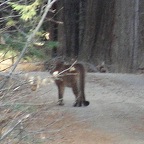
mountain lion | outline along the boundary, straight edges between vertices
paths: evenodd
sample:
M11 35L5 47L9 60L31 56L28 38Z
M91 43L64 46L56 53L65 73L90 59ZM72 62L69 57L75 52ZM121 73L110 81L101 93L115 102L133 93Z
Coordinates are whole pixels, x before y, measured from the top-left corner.
M64 62L62 61L57 61L54 65L54 66L50 71L50 72L53 76L56 84L58 88L58 104L60 105L64 105L63 100L64 88L67 87L71 87L76 99L74 105L72 106L76 107L87 106L89 105L89 101L86 101L85 96L85 91L84 93L85 87L85 70L83 65L79 63L71 64L73 65L68 64L64 64Z

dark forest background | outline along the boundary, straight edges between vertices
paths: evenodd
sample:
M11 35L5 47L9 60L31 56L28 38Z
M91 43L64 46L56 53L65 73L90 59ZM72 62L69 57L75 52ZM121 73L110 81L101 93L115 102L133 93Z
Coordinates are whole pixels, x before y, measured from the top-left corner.
M61 21L64 23L55 25L55 28L57 28L57 32L53 31L54 35L52 38L56 38L60 43L60 45L58 49L59 53L64 55L68 57L78 57L80 60L89 62L95 64L99 64L104 61L108 65L113 72L135 72L138 68L142 68L144 65L143 61L144 57L144 14L143 16L144 8L144 0L82 0L61 0L56 3L57 11L61 10L55 18L55 20Z
M142 0L58 0L52 7L45 20L43 24L41 29L45 32L49 32L50 36L49 41L53 41L58 42L58 45L52 47L57 48L57 56L63 56L69 58L77 58L78 60L90 63L96 66L104 62L108 67L110 72L137 72L138 68L142 69L144 66L143 58L144 60L144 1ZM3 11L0 12L1 17L7 14ZM41 10L42 5L36 8ZM44 0L43 4L47 2ZM14 18L18 20L18 17ZM14 13L18 13L14 11Z

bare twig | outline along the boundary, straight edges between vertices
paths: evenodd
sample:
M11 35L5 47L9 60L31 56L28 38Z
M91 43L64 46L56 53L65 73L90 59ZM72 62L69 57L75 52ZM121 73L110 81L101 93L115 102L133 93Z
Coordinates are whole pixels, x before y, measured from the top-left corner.
M7 81L14 71L22 58L24 55L26 51L31 43L32 40L37 32L40 28L49 10L52 6L57 0L52 0L54 1L49 0L46 2L48 2L44 12L38 24L32 33L32 35L31 33L27 39L27 41L20 55L15 63L11 69L9 73L5 79L3 83L0 88L0 89L3 88L3 87L6 83Z
M44 14L43 13L42 17L37 26L34 30L32 34L29 36L25 45L18 59L14 65L9 73L9 76L12 74L15 69L22 58L25 53L33 38L37 32L40 28L49 10L52 6L57 0L53 0L51 3L50 0L48 0L47 6L46 6Z
M0 62L1 63L7 60L12 59L18 56L16 55L2 60Z
M25 120L30 117L30 114L27 115L22 118L10 129L1 136L0 141L1 141L7 137L19 124Z
M59 73L58 73L57 77L58 76L69 70L76 64L77 60L70 66L70 67L66 69Z
M7 1L1 3L0 6L1 6L9 2L11 0L7 0Z
M8 66L7 68L0 70L0 72L6 71L8 69L12 67L12 65Z

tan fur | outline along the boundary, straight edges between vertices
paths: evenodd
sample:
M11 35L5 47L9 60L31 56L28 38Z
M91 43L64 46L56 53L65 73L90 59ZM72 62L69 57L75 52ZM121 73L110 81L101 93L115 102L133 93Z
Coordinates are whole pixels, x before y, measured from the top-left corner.
M77 63L73 65L64 64L64 62L57 62L55 65L55 66L50 72L54 77L56 85L57 85L58 89L58 99L59 99L58 103L59 105L63 105L63 96L65 87L71 87L76 99L74 104L75 108L77 105L78 107L83 106L81 105L88 106L89 104L89 102L85 100L85 91L84 93L85 87L85 70L83 65L79 63Z

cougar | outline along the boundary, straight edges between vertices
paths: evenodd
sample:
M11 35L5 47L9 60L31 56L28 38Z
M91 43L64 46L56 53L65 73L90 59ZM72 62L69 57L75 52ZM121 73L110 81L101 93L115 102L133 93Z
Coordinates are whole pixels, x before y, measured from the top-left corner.
M56 84L58 88L58 104L60 105L64 105L63 98L64 91L65 87L71 87L73 92L75 96L75 103L72 105L75 107L88 106L90 104L89 101L86 101L85 96L85 70L83 65L79 63L71 64L73 65L68 64L64 64L64 62L62 61L58 61L54 64L55 66L50 70L50 74L52 74Z

